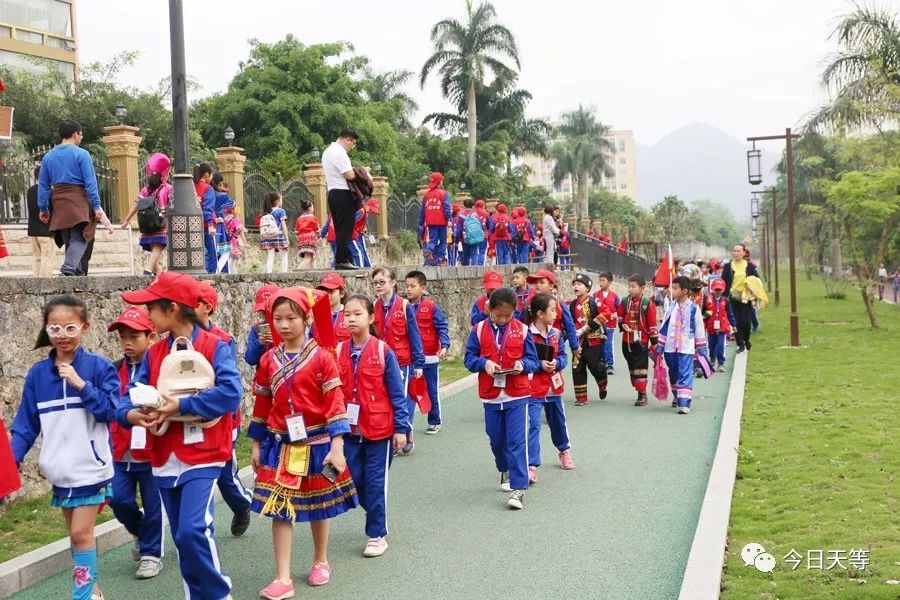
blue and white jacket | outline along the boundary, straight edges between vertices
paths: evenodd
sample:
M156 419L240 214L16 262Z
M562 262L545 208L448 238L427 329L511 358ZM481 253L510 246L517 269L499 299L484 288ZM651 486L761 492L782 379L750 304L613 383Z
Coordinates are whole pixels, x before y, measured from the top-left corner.
M108 423L114 419L120 390L120 381L114 365L106 358L78 347L71 364L86 384L80 392L61 379L54 363L56 351L52 350L47 358L34 364L26 376L21 402L12 425L12 449L16 463L20 464L40 433L42 438L39 460L40 470L53 486L53 493L61 498L92 496L113 479L113 461Z

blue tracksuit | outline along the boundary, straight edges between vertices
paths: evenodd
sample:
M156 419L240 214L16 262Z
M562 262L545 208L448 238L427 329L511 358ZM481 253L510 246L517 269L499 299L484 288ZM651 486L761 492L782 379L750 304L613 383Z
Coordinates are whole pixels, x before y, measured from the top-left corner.
M215 273L217 265L217 256L216 239L215 235L210 235L208 231L207 224L216 220L216 213L215 209L216 199L216 194L213 188L209 187L206 191L201 199L201 204L204 222L205 269L209 273Z
M192 468L175 457L169 457L174 467L164 472L154 471L177 550L186 598L219 599L227 597L231 590L231 580L223 573L219 559L214 528L214 493L216 482L222 472L223 462L209 466ZM243 393L243 385L232 352L224 341L219 340L211 363L215 371L215 386L196 395L181 399L181 411L208 419L212 419L236 411L240 406ZM135 408L126 393L117 410L118 421L125 427L132 427L127 421L127 411ZM147 384L149 380L149 362L146 356L134 378L132 385L138 382ZM200 328L195 326L191 338L195 340ZM172 337L161 342L171 347Z
M561 396L549 396L542 398L533 397L529 400L528 409L528 450L529 466L541 466L540 432L541 428L541 412L544 411L551 434L552 443L561 452L570 448L570 442L566 422L565 408ZM563 373L568 363L568 359L561 334L558 330L550 329L548 338L544 338L544 343L550 343L551 339L555 337L557 341L557 359L556 372ZM532 327L530 332L540 335L536 328Z
M510 398L503 391L496 400L482 399L485 415L485 428L495 460L495 465L499 472L509 472L510 487L517 490L524 490L528 488L528 449L527 438L529 397ZM484 371L487 359L481 356L481 345L476 326L472 329L467 340L464 363L469 372L478 373ZM526 333L521 361L525 373L533 373L539 371L540 365L532 336ZM499 347L509 325L498 326L488 319L482 326L491 327L494 334L495 344Z
M708 347L711 361L717 361L719 365L724 366L726 365L725 351L727 343L727 334L723 331L716 333L708 333ZM726 298L725 301L727 319L732 328L736 327L736 321L730 300ZM712 301L715 304L721 300L713 296ZM723 323L720 323L720 329L724 329Z
M484 304L485 304L485 311L480 309L477 301L473 305L470 314L470 324L473 326L482 321L488 318L488 313L486 312L488 304L487 299Z
M372 266L367 250L365 234L360 233L357 239L350 242L350 247L351 259L354 265L365 268L371 268Z
M163 549L163 532L162 503L157 482L153 476L150 463L125 460L114 462L115 473L112 484L113 496L109 504L116 519L123 524L127 531L137 539L141 557L161 558L164 554ZM123 359L129 373L129 381L134 378L139 363L131 363L127 357ZM143 511L137 505L137 493L139 487ZM123 457L129 457L130 453Z
M562 316L561 319L562 329L565 337L573 354L579 349L580 343L572 314L568 304L562 302L558 302L558 307Z
M345 436L344 453L361 505L366 512L365 534L371 538L388 536L386 516L387 502L388 470L393 459L392 437L380 440L369 440L358 433ZM384 380L392 404L395 433L410 433L408 422L412 419L407 414L407 401L405 387L395 353L389 348L385 348ZM362 348L356 353L351 345L351 355L355 376L358 372L358 363ZM376 338L370 338L368 344L377 342ZM365 402L359 402L365 408ZM343 343L352 344L351 340Z
M439 390L440 386L439 379L439 360L437 356L426 356L423 373L426 383L428 394L431 401L431 409L428 414L428 425L442 424L440 405ZM449 348L450 344L448 320L439 306L435 304L432 318L434 326L437 331L441 348ZM416 406L415 402L411 400L408 410L410 417L410 423L412 424ZM412 305L418 311L419 305Z
M421 206L418 224L420 239L422 239L425 230L427 227L428 239L427 243L423 248L425 255L425 259L424 263L427 265L436 265L448 261L447 246L447 225L425 225L425 202L423 201ZM451 206L452 200L449 192L445 191L445 195L442 203L443 213L448 223L452 223L452 210Z

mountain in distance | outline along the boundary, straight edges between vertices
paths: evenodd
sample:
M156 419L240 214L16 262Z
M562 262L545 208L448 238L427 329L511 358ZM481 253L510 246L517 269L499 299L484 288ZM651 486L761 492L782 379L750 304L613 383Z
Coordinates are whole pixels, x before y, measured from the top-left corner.
M712 125L693 122L665 136L653 146L637 144L636 151L639 205L648 208L661 201L665 196L674 194L688 206L696 199L706 198L725 206L740 220L749 220L751 187L747 179L747 151L751 148L750 144L732 137ZM775 184L776 178L772 171L780 159L780 153L762 149L763 185Z

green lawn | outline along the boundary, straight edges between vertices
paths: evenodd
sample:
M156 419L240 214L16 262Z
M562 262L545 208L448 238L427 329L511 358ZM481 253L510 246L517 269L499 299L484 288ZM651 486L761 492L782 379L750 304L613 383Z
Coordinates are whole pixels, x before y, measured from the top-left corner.
M847 300L826 299L822 281L800 278L798 300L802 349L789 349L789 296L786 272L782 277L782 307L763 311L760 335L754 337L749 359L737 477L732 508L723 597L727 600L783 598L900 599L900 585L886 585L886 580L900 580L900 482L900 437L898 433L900 370L895 366L900 334L900 307L879 303L877 309L881 330L871 331L858 292L849 287ZM742 563L740 551L747 542L761 543L778 562L774 572L766 574ZM822 551L825 567L832 563L828 551L843 551L837 556L847 568L807 569L810 551ZM849 562L850 549L868 549L870 564L864 569L853 568ZM784 558L793 548L803 557L795 571Z

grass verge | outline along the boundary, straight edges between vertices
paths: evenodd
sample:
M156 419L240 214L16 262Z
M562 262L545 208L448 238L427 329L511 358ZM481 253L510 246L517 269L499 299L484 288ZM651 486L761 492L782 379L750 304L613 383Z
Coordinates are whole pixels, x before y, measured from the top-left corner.
M798 280L801 349L789 349L789 296L785 288L780 308L767 308L761 315L761 333L755 337L749 359L736 484L733 499L722 598L727 599L900 599L900 585L885 584L889 580L900 580L900 530L897 475L900 470L900 438L898 434L898 395L900 376L896 363L900 326L900 307L879 303L876 307L881 329L871 330L860 298L827 299L821 280ZM741 561L741 549L750 542L760 543L778 562L773 572L763 573ZM862 569L860 561L851 561L851 550L868 549L869 564ZM785 557L793 550L803 557L796 569ZM822 551L823 565L818 569L818 551Z

